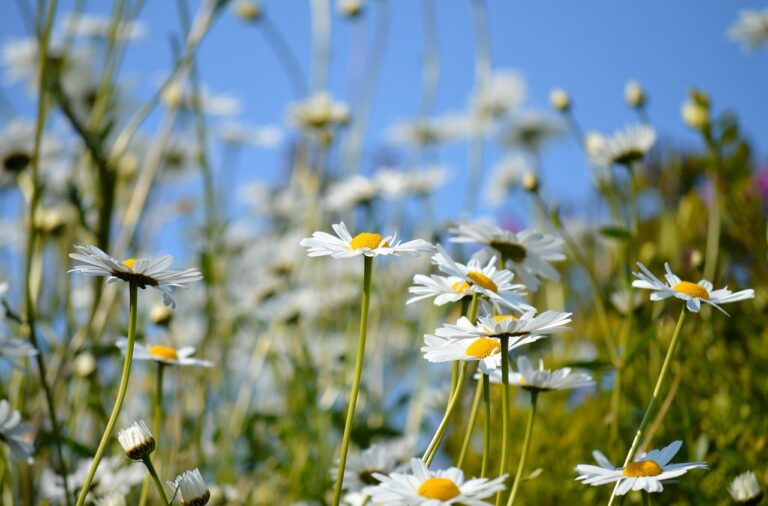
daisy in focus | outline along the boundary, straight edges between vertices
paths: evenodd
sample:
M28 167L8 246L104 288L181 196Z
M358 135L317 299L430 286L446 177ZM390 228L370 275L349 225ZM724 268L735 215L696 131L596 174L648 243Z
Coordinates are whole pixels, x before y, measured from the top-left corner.
M616 483L615 495L621 496L632 490L637 491L644 490L649 493L663 492L663 481L675 479L693 469L707 468L706 464L701 462L669 464L682 445L682 441L676 441L661 450L653 450L637 457L635 461L622 468L615 468L601 452L595 451L593 455L600 466L588 465L577 465L575 470L581 474L575 479L589 485L596 486L612 483Z
M636 162L642 160L655 143L657 135L654 129L646 125L629 125L622 131L617 131L610 137L601 137L599 142L593 140L591 148L588 152L591 161L595 166L608 167L615 164L629 167Z
M520 355L517 360L518 372L511 372L509 376L509 383L530 391L547 391L571 389L590 386L594 384L593 378L585 372L574 371L570 368L561 368L553 371L544 369L543 361L540 361L538 369L534 368L528 358ZM502 384L501 370L496 370L489 373L491 383Z
M482 337L498 338L503 337L517 338L509 341L526 340L525 344L541 339L542 334L549 334L571 330L566 326L571 320L571 313L566 313L554 311L546 311L536 316L534 311L529 311L518 317L514 315L506 315L486 316L479 319L477 324L473 325L468 318L462 317L455 324L446 324L434 331L437 336L452 339L466 339Z
M121 261L111 257L96 246L74 246L78 253L70 253L70 258L84 263L75 266L69 272L76 272L92 276L107 276L107 284L120 281L134 284L140 288L144 289L149 286L162 291L164 304L175 309L176 305L172 295L171 287L185 287L189 283L201 280L203 275L196 269L172 270L166 269L173 261L174 257L167 255L154 260L131 258Z
M425 359L434 363L460 361L477 361L482 374L489 374L500 367L502 354L501 346L498 340L487 337L479 337L475 339L461 339L455 340L428 334L424 336L425 344L421 349ZM511 342L508 347L509 351L544 337L539 335L534 338L521 339Z
M404 474L395 472L388 475L377 473L373 476L381 482L370 490L374 504L397 506L438 506L460 504L468 506L485 506L491 503L481 500L505 489L504 482L507 475L491 480L484 478L476 478L465 481L463 471L453 466L446 470L430 471L420 459L415 458L411 460L411 474Z
M175 481L166 483L174 490L174 494L179 500L182 506L205 506L210 499L210 492L198 468L186 471L177 477Z
M305 238L300 241L301 246L308 248L308 256L312 257L325 256L331 256L335 258L351 258L363 255L369 257L393 255L397 256L402 255L418 256L424 253L430 253L435 249L431 244L421 239L417 239L403 243L395 240L395 235L384 237L377 233L363 232L352 237L344 223L341 222L332 226L336 236L320 231L314 232L310 238Z
M632 282L633 287L651 290L650 300L654 301L666 299L672 297L685 301L687 309L692 312L699 312L702 302L715 307L723 313L729 315L719 305L739 301L755 298L754 289L749 289L733 292L725 287L714 291L712 283L706 280L702 280L697 283L682 280L671 271L669 264L665 263L665 283L653 275L642 263L638 262L641 273L632 273L638 279Z
M431 275L429 276L418 274L413 277L414 286L409 287L408 292L414 294L415 296L407 300L407 304L430 298L434 298L433 305L440 306L453 302L457 302L466 297L471 296L470 285L460 277L452 276Z
M516 233L490 225L478 223L464 223L451 230L454 236L450 241L460 243L476 243L485 245L492 254L500 257L504 263L518 274L527 288L532 291L538 290L540 284L539 277L557 282L560 278L558 272L549 263L565 260L565 256L563 252L563 240L557 237L530 230L526 230Z
M188 346L182 347L177 349L169 346L158 344L147 346L137 342L135 343L133 360L154 361L163 364L170 365L183 366L212 367L212 362L205 360L192 358L196 348ZM128 343L127 339L123 338L116 342L116 346L120 349L123 355L125 355Z

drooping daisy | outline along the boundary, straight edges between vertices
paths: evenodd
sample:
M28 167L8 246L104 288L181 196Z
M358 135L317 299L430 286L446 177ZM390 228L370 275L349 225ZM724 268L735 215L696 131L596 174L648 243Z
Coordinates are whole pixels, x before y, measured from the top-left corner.
M171 287L186 287L186 284L202 279L202 275L197 269L191 268L180 271L166 269L173 261L173 257L168 255L153 260L131 258L121 261L111 257L95 246L82 246L76 245L75 249L80 253L70 253L70 258L81 261L85 264L75 266L68 272L78 272L86 275L107 277L107 284L118 281L133 283L144 290L148 285L159 290L163 293L163 302L174 309L176 305L172 295Z
M460 361L477 361L482 374L490 374L501 366L502 351L499 340L488 337L480 337L473 339L454 339L428 334L424 336L426 345L420 349L427 360L434 363ZM508 351L543 338L542 334L522 339L509 341Z
M642 160L655 143L657 135L654 129L647 125L627 125L622 132L617 130L611 137L603 137L603 142L597 143L588 150L591 162L597 166L608 167L615 164L629 166L636 162Z
M445 324L434 332L437 336L453 339L466 339L482 337L489 337L493 338L506 337L515 338L538 339L540 334L548 334L571 330L564 326L571 321L571 313L566 313L548 310L536 316L535 311L529 311L518 317L514 315L490 315L480 318L477 324L473 325L467 317L461 317L456 324Z
M543 360L539 364L539 368L535 369L528 358L522 355L517 358L518 372L512 372L509 376L509 383L530 391L547 391L579 388L593 385L594 381L588 373L574 371L570 368L561 368L553 371L544 369ZM496 370L489 374L491 383L502 383L501 370Z
M768 10L759 11L755 10L742 10L739 14L739 19L729 29L729 34L732 39L741 41L745 49L751 50L768 43Z
M728 491L730 495L737 504L753 506L759 504L763 498L764 493L759 484L753 471L748 471L739 475L729 484Z
M387 445L375 444L362 451L349 454L347 460L344 472L343 489L349 492L362 492L366 495L370 495L367 489L380 483L379 479L375 478L374 473L387 474L400 470L401 459L393 446ZM332 476L335 481L339 469L335 466L331 471Z
M435 249L431 244L421 239L417 239L405 242L395 241L395 235L384 237L377 233L364 232L352 237L344 223L331 225L337 236L318 231L313 233L311 238L305 238L300 241L301 246L308 248L308 256L313 257L330 255L334 258L350 258L362 255L370 257L392 255L404 255L417 256L423 253L430 253Z
M637 263L642 272L632 274L639 279L632 282L633 287L652 290L649 300L656 301L674 297L685 301L688 311L698 312L702 302L713 306L725 314L729 315L719 305L754 298L755 294L753 289L742 290L735 293L725 287L714 291L712 283L706 280L701 280L697 283L682 280L671 271L669 264L665 262L665 273L666 284L653 275L641 262Z
M182 505L183 506L205 506L208 502L210 498L210 492L207 487L198 468L186 471L177 477L175 481L168 481L167 483L172 489Z
M34 446L26 439L25 434L31 433L32 428L21 424L21 416L19 412L11 410L10 406L7 400L0 400L0 440L6 444L17 458L23 459L30 463L33 461Z
M525 286L520 284L511 284L515 274L508 270L498 270L496 266L497 262L496 257L491 258L484 267L477 259L472 259L465 265L454 261L445 249L438 243L437 248L438 252L432 257L432 261L443 272L451 276L462 279L467 286L461 285L451 287L458 292L467 291L485 296L496 308L501 306L523 312L533 308L521 298L525 293Z
M476 243L485 245L495 254L499 255L505 263L521 277L523 282L529 290L535 291L540 287L539 277L555 281L560 279L559 273L551 266L550 262L562 261L566 258L563 252L563 240L555 236L544 234L531 230L526 230L516 233L490 225L478 223L464 223L450 230L455 236L451 238L451 242L466 243Z
M644 490L649 493L663 492L662 482L676 478L693 469L707 468L706 464L701 462L669 464L682 445L682 441L676 441L661 450L655 450L642 454L631 463L623 467L615 468L603 454L596 450L593 454L599 466L589 465L577 465L575 470L581 474L575 479L589 485L597 486L616 482L615 495L624 495L631 490L637 491Z
M150 455L154 450L156 446L156 442L154 437L144 421L138 420L128 427L119 431L117 436L120 444L127 456L133 460L141 460Z
M196 359L191 357L195 352L195 348L190 346L181 347L177 349L169 346L158 344L146 346L136 341L134 348L133 360L138 360L153 361L169 365L187 366L208 367L212 367L212 362L206 360ZM125 354L128 342L124 337L117 341L116 345L121 351L124 356Z
M374 504L390 506L438 506L458 504L463 504L467 506L485 506L491 503L481 500L505 489L504 482L507 475L491 480L484 478L476 478L465 481L463 470L453 467L446 470L430 471L421 459L413 458L411 462L412 474L393 473L386 475L377 473L373 476L380 481L380 484L370 489Z

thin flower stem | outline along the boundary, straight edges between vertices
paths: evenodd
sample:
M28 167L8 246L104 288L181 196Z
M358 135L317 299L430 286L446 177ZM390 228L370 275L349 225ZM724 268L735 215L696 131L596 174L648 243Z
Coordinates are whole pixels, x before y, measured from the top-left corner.
M631 447L624 461L623 467L630 463L634 457L638 449L644 433L653 415L665 380L673 357L676 349L686 313L685 304L682 309L660 372L649 403L635 436ZM613 506L615 499L615 494L618 482L609 499L608 506Z
M113 409L91 465L86 479L81 490L77 501L76 506L82 506L85 502L87 494L97 469L104 454L107 445L110 441L112 433L121 409L126 393L131 370L136 332L138 288L136 284L129 282L130 292L129 321L128 334L128 341L122 374L116 399Z
M168 505L169 503L162 484L152 463L151 459L149 455L146 455L142 460L147 468L149 473L152 478L161 497L164 505Z
M643 506L651 506L651 498L650 493L646 492L644 493L642 493L643 502Z
M459 457L456 465L458 468L462 468L465 460L471 438L472 433L474 429L483 393L482 381L477 381L475 392L466 430Z
M482 374L483 388L483 398L485 411L484 424L484 428L483 447L481 465L481 477L485 477L487 473L491 441L491 411L490 388L490 377L486 374Z
M457 388L450 400L445 414L429 445L422 458L425 464L429 466L434 458L446 431L452 415L459 403L464 383L468 362L462 361L460 368Z
M340 503L344 473L352 426L358 393L361 380L366 340L368 314L370 299L371 282L373 266L373 257L364 256L364 269L363 290L361 298L361 311L357 353L353 380L343 435L333 503L336 506Z
M721 158L719 150L710 132L703 135L714 164L713 170L709 171L709 177L712 195L708 211L708 218L705 261L704 270L703 272L705 279L714 280L717 266L720 238L721 218L720 199L718 185L718 178L719 168L721 164Z
M157 367L155 387L155 392L153 400L153 422L152 433L159 442L162 426L162 419L163 379L165 366L162 362L158 362ZM139 506L144 506L148 499L150 481L147 477L143 483L140 497Z
M499 476L507 474L509 454L509 410L510 400L509 377L509 335L501 335L500 340L502 355L501 366L503 390L502 403L502 450L499 469ZM496 497L496 506L500 506L502 499L503 491L499 491Z
M509 498L507 502L507 506L512 506L514 502L523 474L530 446L535 416L538 392L534 390L531 390L530 406L524 439L522 451L512 489Z

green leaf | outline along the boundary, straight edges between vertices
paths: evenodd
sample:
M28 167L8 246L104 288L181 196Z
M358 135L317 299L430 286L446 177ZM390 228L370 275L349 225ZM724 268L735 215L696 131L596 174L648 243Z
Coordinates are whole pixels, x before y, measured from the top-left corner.
M605 226L600 228L601 235L614 239L627 241L631 239L631 233L626 229L622 227L616 226Z

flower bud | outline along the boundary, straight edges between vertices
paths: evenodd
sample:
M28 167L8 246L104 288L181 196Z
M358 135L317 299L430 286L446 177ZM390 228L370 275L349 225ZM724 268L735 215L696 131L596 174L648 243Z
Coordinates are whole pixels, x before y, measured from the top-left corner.
M199 470L196 468L193 470L186 471L177 477L175 482L168 482L168 485L172 487L177 493L182 506L205 506L208 502L210 498L210 493L205 483Z
M635 81L628 81L625 86L625 100L630 107L637 108L642 108L646 103L647 97L643 89L639 83Z
M728 488L728 492L737 504L746 505L757 505L762 499L764 494L757 481L755 474L751 470L737 476L731 483Z
M551 91L550 96L550 103L552 107L556 110L560 112L568 112L571 106L571 102L570 98L567 93L563 90L559 88L556 88Z
M534 193L538 191L540 186L538 178L534 172L528 171L523 175L522 179L521 184L524 190L528 192Z
M233 8L235 13L243 20L249 22L256 22L263 16L263 10L260 4L256 2L248 0L240 0L234 4Z
M363 9L363 4L362 0L338 0L336 6L339 13L349 18L354 18L358 17L361 13Z

